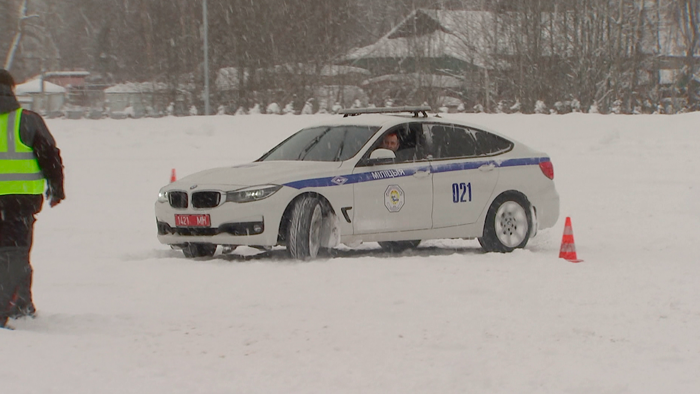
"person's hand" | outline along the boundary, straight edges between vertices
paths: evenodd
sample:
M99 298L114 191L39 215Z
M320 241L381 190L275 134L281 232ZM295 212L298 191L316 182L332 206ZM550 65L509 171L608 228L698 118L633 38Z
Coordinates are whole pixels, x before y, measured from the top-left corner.
M54 207L60 203L65 197L63 190L55 190L55 189L51 187L50 186L46 192L46 196L49 202L50 207Z

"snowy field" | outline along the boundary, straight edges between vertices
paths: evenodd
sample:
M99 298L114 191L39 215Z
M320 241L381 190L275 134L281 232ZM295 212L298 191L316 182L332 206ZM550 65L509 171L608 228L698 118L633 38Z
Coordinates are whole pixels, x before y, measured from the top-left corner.
M287 261L281 250L262 257L253 249L240 248L235 255L190 261L157 241L153 207L159 188L167 183L173 167L179 177L207 168L250 162L297 129L331 115L299 116L248 115L126 120L48 120L62 152L66 168L66 201L54 209L44 208L37 221L32 259L35 270L35 300L40 317L13 322L17 331L0 331L0 384L6 393L130 393L207 394L230 393L677 393L698 393L700 386L700 198L700 113L668 116L564 115L449 115L487 126L550 154L554 164L556 184L561 197L561 214L557 227L541 232L526 248L507 255L482 253L476 240L428 241L411 254L388 255L372 242L353 249L340 247L334 258L309 262ZM576 265L557 258L566 216L571 216L578 255L585 261Z

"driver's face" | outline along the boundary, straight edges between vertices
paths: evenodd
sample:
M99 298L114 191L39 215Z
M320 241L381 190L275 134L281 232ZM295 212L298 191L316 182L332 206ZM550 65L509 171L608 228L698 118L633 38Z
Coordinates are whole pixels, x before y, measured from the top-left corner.
M382 142L381 147L385 149L389 149L395 152L399 147L399 143L398 138L396 134L389 134L385 136Z

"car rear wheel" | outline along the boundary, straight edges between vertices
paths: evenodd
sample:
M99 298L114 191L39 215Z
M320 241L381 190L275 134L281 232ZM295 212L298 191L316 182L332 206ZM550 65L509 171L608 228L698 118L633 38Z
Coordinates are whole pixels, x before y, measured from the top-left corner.
M307 196L297 200L291 212L291 220L287 232L287 248L292 258L302 260L315 259L321 249L322 239L323 211L322 203L315 197Z
M416 248L420 244L421 240L413 240L409 241L391 241L379 242L379 244L384 251L391 253L398 253L402 252L406 250Z
M188 243L182 246L182 250L186 258L209 257L214 255L218 246L214 244L202 243Z
M477 239L486 252L496 252L505 253L510 252L517 248L524 248L529 240L533 221L532 220L530 205L528 201L522 197L514 195L502 195L495 199L488 210L484 227L483 237Z

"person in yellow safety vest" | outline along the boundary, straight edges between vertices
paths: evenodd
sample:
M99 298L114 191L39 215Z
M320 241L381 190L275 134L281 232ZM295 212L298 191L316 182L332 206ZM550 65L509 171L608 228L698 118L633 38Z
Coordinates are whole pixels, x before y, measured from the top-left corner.
M34 112L22 109L14 94L15 83L11 73L0 68L0 328L8 328L7 319L25 316L35 316L36 311L32 297L31 288L33 272L29 258L33 240L33 227L36 215L42 208L45 191L50 206L54 207L65 198L63 185L64 179L62 160L54 139L41 116Z

